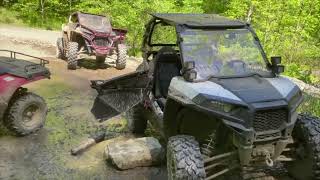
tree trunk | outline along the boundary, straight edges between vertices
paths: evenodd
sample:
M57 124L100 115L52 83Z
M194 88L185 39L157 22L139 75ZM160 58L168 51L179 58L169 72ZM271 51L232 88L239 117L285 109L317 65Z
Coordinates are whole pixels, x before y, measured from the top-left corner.
M253 11L254 8L253 3L251 3L248 11L247 16L246 22L249 23L251 22Z
M72 0L69 0L69 11L71 14L72 6Z
M44 23L45 9L44 11L45 5L45 0L40 0L41 14L41 25L45 24Z

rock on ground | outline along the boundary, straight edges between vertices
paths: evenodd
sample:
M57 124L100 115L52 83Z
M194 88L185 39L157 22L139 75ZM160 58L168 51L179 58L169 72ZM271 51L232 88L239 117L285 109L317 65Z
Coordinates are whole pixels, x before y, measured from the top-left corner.
M118 168L122 170L129 169L137 167L157 165L160 164L164 156L164 151L158 140L152 137L146 137L142 138L132 139L126 141L122 141L114 142L110 143L105 149L105 153L106 159L110 161Z

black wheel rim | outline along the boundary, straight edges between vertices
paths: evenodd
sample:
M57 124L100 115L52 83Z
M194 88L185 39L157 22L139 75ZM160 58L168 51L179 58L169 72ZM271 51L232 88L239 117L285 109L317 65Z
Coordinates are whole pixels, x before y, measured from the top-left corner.
M41 111L40 107L36 104L29 104L24 110L22 114L22 122L24 126L28 127L32 127L36 125L37 125L37 123L41 121Z

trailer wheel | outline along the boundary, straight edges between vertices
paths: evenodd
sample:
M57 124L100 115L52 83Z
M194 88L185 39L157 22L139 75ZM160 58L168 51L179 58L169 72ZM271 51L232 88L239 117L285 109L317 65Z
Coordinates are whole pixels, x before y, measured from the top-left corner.
M38 130L43 127L45 122L47 111L47 106L43 98L33 93L27 92L16 97L8 109L5 118L5 123L6 127L18 135L24 136L34 132Z
M288 163L288 173L296 179L320 179L320 118L316 117L306 114L300 114L298 119L293 131L294 144L295 150L293 154L296 160L294 162Z
M77 56L78 54L78 43L76 42L69 42L68 44L67 57L68 69L75 70L77 68L78 62Z
M126 114L128 123L128 127L131 132L135 134L144 134L145 131L147 127L147 120L144 116L144 112L143 114L144 108L142 104L138 104L128 110Z
M117 54L116 65L116 69L121 70L125 68L126 67L127 55L127 49L125 44L118 43L116 48Z
M204 164L198 143L193 136L181 135L170 137L168 142L167 149L167 158L168 180L182 180L189 179L196 180L205 179L206 176L205 171Z
M58 38L56 44L56 57L60 59L65 59L64 47L63 38Z

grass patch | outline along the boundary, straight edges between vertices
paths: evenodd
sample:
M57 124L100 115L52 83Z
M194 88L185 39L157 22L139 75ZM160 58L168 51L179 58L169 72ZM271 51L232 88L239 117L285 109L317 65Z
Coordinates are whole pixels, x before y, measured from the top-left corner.
M320 117L320 98L316 98L312 96L305 94L304 97L305 98L303 103L300 106L299 111L302 112L306 112L314 115Z
M17 12L12 10L8 10L4 8L0 8L0 23L6 24L10 24L23 25L22 19L21 21L18 17L18 13Z

